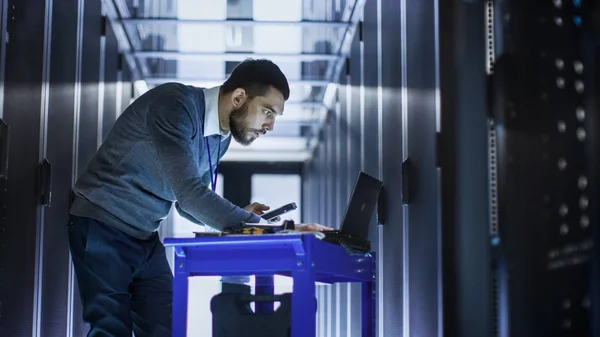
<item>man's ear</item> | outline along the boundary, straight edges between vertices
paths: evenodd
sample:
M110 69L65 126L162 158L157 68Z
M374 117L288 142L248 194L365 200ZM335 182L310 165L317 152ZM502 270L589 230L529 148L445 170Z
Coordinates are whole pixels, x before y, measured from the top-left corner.
M232 102L232 106L233 104L234 108L238 108L242 106L246 101L247 97L245 90L242 88L238 88L233 91L233 92L231 96Z

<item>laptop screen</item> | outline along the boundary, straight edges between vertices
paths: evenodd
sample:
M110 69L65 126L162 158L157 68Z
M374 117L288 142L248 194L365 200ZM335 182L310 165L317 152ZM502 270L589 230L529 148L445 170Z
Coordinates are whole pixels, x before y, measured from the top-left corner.
M369 226L373 213L377 204L378 199L383 183L379 180L361 171L358 175L352 194L341 225L341 232L360 239L368 239Z

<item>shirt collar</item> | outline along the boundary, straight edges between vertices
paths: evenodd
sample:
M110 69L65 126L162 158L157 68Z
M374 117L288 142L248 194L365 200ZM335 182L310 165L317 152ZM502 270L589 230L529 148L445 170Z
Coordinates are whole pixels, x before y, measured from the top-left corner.
M205 109L204 128L204 132L203 136L221 135L223 141L225 139L231 134L220 129L220 124L218 108L219 95L220 85L215 87L202 89L204 93L205 99Z

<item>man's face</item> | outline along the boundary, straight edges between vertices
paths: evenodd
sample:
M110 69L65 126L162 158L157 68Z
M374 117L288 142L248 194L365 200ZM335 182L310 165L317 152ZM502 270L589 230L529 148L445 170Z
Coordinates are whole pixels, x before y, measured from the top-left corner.
M274 88L270 88L264 96L259 96L248 99L244 99L236 103L234 101L234 109L230 115L230 128L233 138L239 143L243 145L249 145L262 134L267 132L273 130L276 116L281 115L283 111L285 101L282 94Z

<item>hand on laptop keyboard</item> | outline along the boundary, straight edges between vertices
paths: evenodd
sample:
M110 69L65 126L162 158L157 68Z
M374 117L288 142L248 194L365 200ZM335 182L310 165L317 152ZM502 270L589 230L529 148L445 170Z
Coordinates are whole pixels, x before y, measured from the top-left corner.
M334 229L332 228L318 224L295 224L295 231L299 231L304 232L302 231L312 232L317 231L315 232L329 231Z

